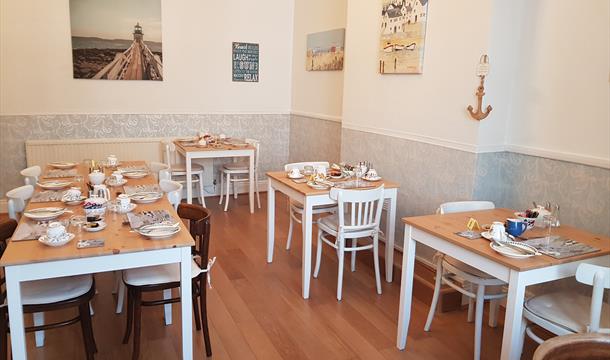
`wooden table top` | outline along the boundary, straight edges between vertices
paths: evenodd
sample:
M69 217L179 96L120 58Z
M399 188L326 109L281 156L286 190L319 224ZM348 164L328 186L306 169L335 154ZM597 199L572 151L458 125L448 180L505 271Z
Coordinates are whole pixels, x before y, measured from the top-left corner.
M267 172L267 176L284 184L289 187L306 196L317 195L329 193L329 189L320 190L314 189L310 187L305 183L296 183L290 179L285 171L275 171L271 172ZM395 188L399 188L399 184L391 181L383 180L375 182L369 182L373 187L377 187L383 184L387 189ZM338 180L328 179L334 182L345 181L345 179ZM360 181L366 182L364 179Z
M148 239L136 233L130 232L130 226L121 224L125 215L113 213L107 210L105 218L107 226L104 230L97 232L87 232L83 229L79 234L71 225L67 230L76 234L75 238L67 244L61 247L49 247L35 240L9 241L8 246L0 260L0 266L5 266L37 262L41 262L110 255L122 253L129 253L179 247L194 246L194 241L186 227L182 225L182 230L176 235L167 239L154 240ZM178 215L165 196L153 204L138 204L134 212L165 209L169 212L174 219L179 220ZM77 249L76 244L79 239L99 239L105 239L105 246L95 248ZM128 179L127 186L140 185L156 183L155 177L151 174L141 179ZM83 205L67 206L74 214L67 213L61 216L58 220L66 220L75 215L84 215ZM43 203L29 203L26 209L31 209L45 207L64 207L63 202L45 202ZM79 165L78 171L87 182L87 170L83 165ZM116 197L116 191L123 191L122 187L111 188L112 199ZM140 165L145 162L123 162L122 165ZM86 195L86 184L80 183L81 189ZM21 217L20 224L27 219ZM107 170L105 174L109 175L111 171ZM36 187L36 193L42 190ZM47 172L47 168L43 173Z
M512 259L499 254L490 248L489 241L483 238L472 240L458 236L455 232L465 231L467 222L471 217L475 219L481 224L490 224L494 221L503 221L508 218L514 218L514 211L510 209L494 209L490 210L430 215L402 218L403 222L440 238L497 262L512 269L523 271L602 256L610 254L610 237L597 235L569 226L561 226L552 230L552 235L559 235L594 247L601 250L600 251L562 259L556 259L546 255L537 256L524 259ZM524 236L531 232L538 232L541 238L545 232L535 228L525 232Z
M254 145L249 144L246 146L237 146L226 143L220 143L213 145L209 145L203 146L195 145L187 146L184 141L179 141L177 140L173 142L177 147L181 148L186 153L190 152L194 152L211 151L209 152L218 151L245 150L255 150Z

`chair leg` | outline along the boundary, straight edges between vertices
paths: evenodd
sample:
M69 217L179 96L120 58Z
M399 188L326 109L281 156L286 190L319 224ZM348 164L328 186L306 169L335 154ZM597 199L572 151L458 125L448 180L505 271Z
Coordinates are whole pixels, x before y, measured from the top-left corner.
M337 299L339 302L342 298L343 273L344 267L344 241L342 238L339 242L338 257L338 273L337 294Z
M234 199L237 199L238 195L236 187L237 182L236 184L235 180L233 183L233 195Z
M171 303L169 304L164 304L164 317L165 325L167 326L172 324L172 305ZM170 289L164 289L163 292L163 300L167 300L172 298L172 290Z
M355 272L356 268L356 255L357 251L351 251L351 272ZM351 246L354 248L357 247L357 240L355 237L351 242Z
M378 239L378 235L375 235L373 239L374 268L375 272L376 286L377 294L381 295L382 293L380 274L379 255ZM356 251L353 251L354 258L355 260L355 255Z
M475 309L475 301L473 298L469 297L468 302L468 309L467 322L472 322L474 321ZM470 292L474 293L475 291L474 286L472 283L468 283L468 288Z
M481 344L481 337L484 303L485 285L478 285L477 290L476 300L475 323L475 345L474 352L475 350L474 359L476 360L480 360Z
M293 233L294 223L293 214L292 209L289 209L289 228L287 238L286 246L286 250L290 250L291 242Z
M318 277L320 268L322 252L323 248L322 235L322 231L318 229L317 253L316 251L316 262L313 277L316 278Z
M197 297L195 293L193 293L192 300L194 316L194 318L197 332L201 330L201 321L199 309L198 296Z
M430 331L431 324L433 320L436 310L442 283L443 268L442 267L442 259L438 259L437 264L436 272L435 285L433 296L428 315L426 323L423 331Z
M209 333L208 321L207 316L207 290L206 285L207 287L205 276L200 276L199 287L200 285L200 298L201 316L204 334L204 340L206 351L206 355L211 358L212 355L212 351Z
M96 351L95 346L92 340L93 333L92 330L91 317L87 303L79 304L79 317L81 328L84 344L86 355L87 360L93 359L93 356Z
M40 331L35 331L35 341L36 347L42 347L44 346L45 338L45 331L43 330L38 330ZM37 313L33 313L33 322L35 326L45 325L44 324L44 312L35 312Z
M126 345L129 341L129 337L130 337L133 326L133 321L134 299L134 291L130 288L128 288L128 292L127 297L128 295L127 317L125 334L122 343Z
M121 272L119 271L113 271L113 277L114 283L113 287L112 294L117 294L118 291L122 280Z
M489 309L490 307L489 314L488 325L493 328L497 327L497 321L499 305L499 300L491 300L489 304Z
M132 360L136 360L139 359L140 348L141 326L141 309L142 311L141 301L142 293L138 290L134 290L134 304L133 302L134 309L133 314L134 312L134 330L133 349Z
M115 311L116 314L120 314L122 312L124 303L124 298L126 289L125 285L122 280L123 279L120 279L120 283L118 289L117 298L117 302L116 306Z
M224 174L221 170L220 175L220 184L219 193L220 195L219 200L219 204L222 204L223 199L223 195L224 179Z
M231 181L230 180L230 175L228 172L226 175L227 184L226 185L226 195L224 211L226 212L228 209L229 200L230 196L229 197Z
M199 194L200 200L199 198L200 204L201 206L206 207L205 200L204 191L203 176L201 173L199 176L198 174L199 182Z
M261 208L261 204L259 191L258 180L258 174L255 173L254 179L255 185L255 190L257 198L257 204L259 209Z

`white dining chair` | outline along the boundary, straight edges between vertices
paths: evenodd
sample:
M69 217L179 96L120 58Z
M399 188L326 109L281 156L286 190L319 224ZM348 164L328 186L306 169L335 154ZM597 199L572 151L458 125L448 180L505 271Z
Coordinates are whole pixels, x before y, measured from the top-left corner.
M176 210L181 201L182 197L182 193L183 185L176 181L168 180L164 179L159 181L159 185L161 190L166 193L169 201Z
M226 182L225 204L224 211L228 211L231 184L233 187L233 195L236 200L237 196L237 192L236 183L249 183L249 161L235 161L223 165L220 171L220 178L221 182L220 187L220 195L219 204L222 204L223 200L223 188ZM254 172L253 176L254 180L254 186L256 194L258 207L259 209L261 208L260 197L258 187L259 153L260 155L260 141L253 139L245 139L245 142L255 147L254 164Z
M170 166L164 163L158 162L150 162L149 161L148 166L150 170L157 179L157 181L160 181L164 179L167 180L171 180L171 171Z
M290 214L289 221L289 228L286 245L286 250L290 249L294 225L295 221L296 223L302 224L303 204L293 200L291 200L289 204L289 210ZM311 166L314 168L321 168L328 169L330 163L322 161L316 161L314 162L307 162L289 163L284 166L284 170L288 172L294 169L304 170L304 166ZM336 204L330 204L326 205L313 206L312 215L331 213L336 212L337 206ZM318 220L313 220L312 223L316 224Z
M531 297L524 302L523 316L525 321L522 331L522 339L527 335L539 344L545 341L532 332L530 325L535 324L556 335L565 335L581 333L597 333L610 334L610 305L604 301L604 291L610 288L610 268L586 263L582 263L578 267L576 273L576 281L587 285L592 286L591 296L586 295L576 285L565 290L545 293ZM519 346L523 347L523 340Z
M424 327L424 331L430 331L432 321L435 314L442 285L445 284L458 291L469 298L468 317L469 322L473 322L473 308L476 302L474 314L475 330L475 336L474 359L480 359L482 323L483 319L483 307L485 299L490 301L489 327L497 326L498 299L506 297L506 293L502 292L502 288L506 283L488 274L445 254L439 252L434 256L436 263L436 272L434 292L426 323ZM459 201L442 203L436 213L443 214L468 211L490 210L495 208L494 202L485 201ZM486 292L486 288L493 291Z
M358 251L373 249L374 267L377 293L382 294L380 275L378 250L379 230L384 199L384 185L373 189L363 190L331 188L330 197L337 200L337 213L329 216L323 217L318 220L318 240L314 278L318 278L321 262L323 243L328 244L335 249L338 257L337 301L342 299L342 292L344 261L344 255L345 251L354 253ZM358 240L363 238L370 239L370 243L358 246ZM346 246L347 240L351 240L351 246ZM329 239L327 235L333 236L335 239Z
M186 186L186 165L178 162L176 158L176 153L175 144L171 141L163 141L163 143L165 154L165 162L170 168L171 181L172 180L179 182ZM201 164L192 163L191 167L192 179L192 184L196 186L200 204L205 207L204 184L203 185L204 177L204 168Z
M19 173L24 177L24 182L26 185L30 185L35 186L37 183L42 172L41 167L37 165L26 168L24 169Z
M34 192L34 185L25 185L20 187L13 189L7 192L5 196L7 197L8 201L7 205L9 218L13 219L18 221L22 212L23 212L26 206L27 202L32 196Z

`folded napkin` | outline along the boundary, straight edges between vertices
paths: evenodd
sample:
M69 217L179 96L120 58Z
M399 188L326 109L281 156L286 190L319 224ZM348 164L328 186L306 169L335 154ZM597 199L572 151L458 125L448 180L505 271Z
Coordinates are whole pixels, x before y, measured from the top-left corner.
M46 233L47 227L47 223L43 222L35 222L28 219L24 219L19 225L11 237L11 241L36 240ZM69 220L59 221L67 228L69 224Z
M51 169L42 177L45 178L60 178L73 177L78 175L77 169L67 169L69 170L61 169Z
M146 185L125 186L124 187L125 194L130 195L137 193L144 192L161 192L160 188L158 184L144 184Z
M127 213L128 220L132 229L137 229L145 225L159 224L164 223L172 223L172 224L176 222L172 217L167 210L153 210L151 211L146 211L135 213Z

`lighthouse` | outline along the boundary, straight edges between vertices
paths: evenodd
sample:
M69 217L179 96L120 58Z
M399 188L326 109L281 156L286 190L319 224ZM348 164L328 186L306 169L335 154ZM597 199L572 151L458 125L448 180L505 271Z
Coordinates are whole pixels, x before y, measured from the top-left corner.
M143 41L143 35L142 28L139 24L139 21L134 27L134 33L133 31L134 41Z

